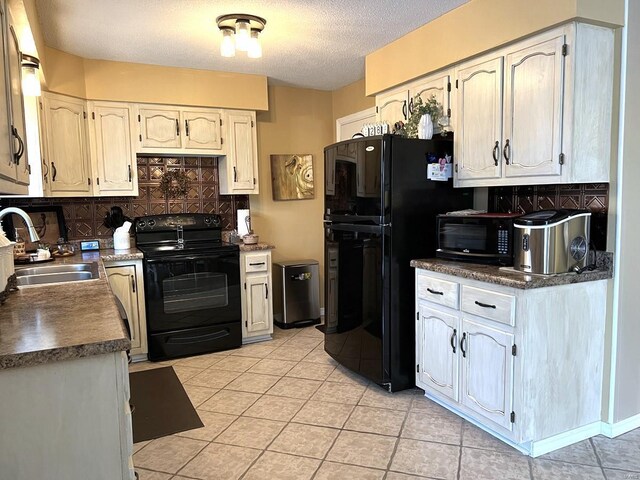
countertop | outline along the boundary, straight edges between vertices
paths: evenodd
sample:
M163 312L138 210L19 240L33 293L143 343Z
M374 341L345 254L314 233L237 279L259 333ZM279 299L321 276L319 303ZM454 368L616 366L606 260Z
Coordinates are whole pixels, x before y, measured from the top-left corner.
M249 252L267 250L275 249L275 246L269 244L263 243L256 243L258 244L249 245L243 244L239 244L240 252Z
M409 264L413 267L430 271L519 289L530 289L609 279L613 277L613 254L606 252L597 252L596 265L598 269L591 271L586 271L580 274L574 273L569 273L557 275L531 275L496 266L453 261L434 258L412 260Z
M109 286L104 267L100 264L100 279L19 288L18 292L12 292L4 305L0 306L0 369L30 366L57 361L128 350L130 342ZM59 259L44 266L59 263L81 263L100 262L102 257L113 260L126 259L140 253L132 250L115 252L106 250L79 254Z

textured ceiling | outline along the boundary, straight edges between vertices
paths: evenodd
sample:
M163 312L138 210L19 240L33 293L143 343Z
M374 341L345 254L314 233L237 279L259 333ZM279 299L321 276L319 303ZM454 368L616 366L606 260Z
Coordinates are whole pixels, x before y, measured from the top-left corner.
M464 3L469 0L245 0L35 0L47 45L71 53L88 58L266 75L272 83L327 90L334 90L364 77L364 56ZM263 58L249 60L242 51L232 58L224 58L219 55L220 35L214 21L218 15L239 12L266 17L267 25L262 35Z

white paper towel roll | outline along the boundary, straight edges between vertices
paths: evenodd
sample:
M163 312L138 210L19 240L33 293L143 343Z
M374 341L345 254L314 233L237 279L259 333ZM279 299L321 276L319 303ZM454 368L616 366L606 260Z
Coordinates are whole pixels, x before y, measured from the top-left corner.
M250 209L237 209L237 227L238 235L241 236L245 235L249 233L247 228L246 219L250 214Z

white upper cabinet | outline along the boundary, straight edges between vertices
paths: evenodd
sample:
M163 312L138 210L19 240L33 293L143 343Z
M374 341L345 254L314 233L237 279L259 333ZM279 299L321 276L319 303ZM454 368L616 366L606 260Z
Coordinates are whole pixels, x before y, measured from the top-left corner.
M481 59L461 65L456 72L457 78L456 99L454 111L456 112L456 131L454 137L455 147L454 151L457 158L458 179L498 179L502 175L500 157L502 153L500 148L502 137L502 57Z
M226 157L219 158L219 170L220 194L259 194L257 146L257 137L254 111L240 111L230 110L226 112L227 124L226 130L229 141Z
M140 144L139 151L149 151L156 153L169 149L173 152L182 148L182 142L180 116L180 109L176 107L167 107L163 108L158 106L151 108L140 106L138 110L138 120L140 128L139 138Z
M43 93L42 102L44 134L43 138L44 150L43 161L48 171L47 179L50 192L52 196L73 196L92 195L92 186L86 126L86 102L80 99L47 93Z
M91 146L95 179L94 192L102 196L127 195L138 195L136 168L136 157L133 147L132 137L133 115L131 106L127 104L110 102L89 102L88 107L91 112L90 129Z
M376 107L377 121L387 123L390 127L392 132L394 124L400 121L406 123L409 117L408 103L409 105L408 90L406 86L402 88L383 93L376 96Z
M21 54L11 15L4 1L0 1L0 194L28 194L29 176L29 168L26 149L26 133L23 98L21 84Z
M197 154L208 155L224 154L223 149L224 139L222 134L223 122L223 111L218 109L197 109L173 106L155 105L139 105L137 111L137 119L139 124L138 143L137 151L143 153Z
M450 102L451 80L450 72L446 71L439 73L432 74L410 84L409 85L409 115L413 114L414 106L414 99L416 95L420 95L420 97L424 103L433 96L442 107L443 110L440 124L434 124L434 131L439 131L443 125L448 125L451 114Z
M611 113L613 97L613 31L608 28L572 22L457 66L453 109L455 122L454 151L454 185L460 187L564 183L609 182L611 139Z
M218 150L222 150L222 138L221 134L222 122L222 115L220 111L202 110L191 110L183 112L184 136L185 134L184 145L185 149L197 149Z

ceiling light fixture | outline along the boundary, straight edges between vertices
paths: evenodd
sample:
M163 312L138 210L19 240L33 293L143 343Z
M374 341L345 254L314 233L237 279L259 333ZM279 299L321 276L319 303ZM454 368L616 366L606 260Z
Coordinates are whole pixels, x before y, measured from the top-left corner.
M26 96L41 96L41 90L39 74L39 70L40 62L38 58L34 56L23 54L21 63L22 69L22 84L23 94Z
M235 56L235 51L246 51L249 58L260 58L262 55L262 48L260 43L259 36L266 24L266 19L252 15L244 14L230 14L217 17L216 22L223 36L220 50L222 57L231 57Z

